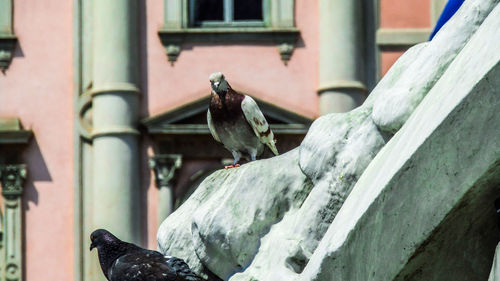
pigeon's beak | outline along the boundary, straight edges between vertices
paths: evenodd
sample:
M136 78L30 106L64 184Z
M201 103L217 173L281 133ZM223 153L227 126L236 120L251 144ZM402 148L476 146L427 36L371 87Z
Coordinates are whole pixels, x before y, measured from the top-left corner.
M93 242L92 242L90 245L90 251L93 251L91 250L95 248L95 246Z
M215 89L218 89L218 87L220 83L221 82L214 82L214 85Z

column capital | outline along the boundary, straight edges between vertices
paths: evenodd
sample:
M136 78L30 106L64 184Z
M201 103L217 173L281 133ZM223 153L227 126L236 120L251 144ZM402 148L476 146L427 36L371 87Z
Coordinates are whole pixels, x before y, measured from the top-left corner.
M151 169L153 169L155 176L155 181L158 188L171 185L175 178L175 172L181 167L182 163L182 155L178 154L161 154L150 158L149 164Z
M23 192L23 188L27 173L26 166L25 164L8 164L6 165L0 165L0 180L2 187L2 195L7 198L15 199L21 196Z

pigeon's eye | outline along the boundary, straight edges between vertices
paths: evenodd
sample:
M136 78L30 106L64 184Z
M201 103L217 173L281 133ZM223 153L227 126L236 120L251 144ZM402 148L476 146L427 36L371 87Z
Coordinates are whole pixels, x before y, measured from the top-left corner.
M92 242L95 238L92 234L90 237L90 238Z

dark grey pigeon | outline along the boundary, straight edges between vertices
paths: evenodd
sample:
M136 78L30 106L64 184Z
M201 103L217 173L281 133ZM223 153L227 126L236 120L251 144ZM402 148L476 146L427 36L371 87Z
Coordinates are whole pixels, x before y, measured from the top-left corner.
M250 96L240 94L233 90L221 72L217 72L210 75L211 89L212 87L210 104L207 113L207 122L210 131L215 140L222 143L232 154L234 158L233 165L225 167L228 168L237 167L238 162L242 156L252 161L262 154L266 146L271 150L274 155L278 155L273 132L257 104Z
M122 241L106 230L102 229L98 229L93 232L90 237L91 241L90 250L97 248L100 265L104 274L109 281L200 281L203 280L194 274L183 260L175 257L165 256L158 252L141 248L133 244Z

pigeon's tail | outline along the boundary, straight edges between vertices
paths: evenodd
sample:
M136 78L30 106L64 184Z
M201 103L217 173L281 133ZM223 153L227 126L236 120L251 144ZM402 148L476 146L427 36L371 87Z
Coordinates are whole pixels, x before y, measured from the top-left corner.
M273 140L269 142L268 145L268 146L272 152L275 156L279 155L279 153L276 147L276 140Z
M181 280L192 281L200 281L204 280L202 279L195 274L183 260L178 258L173 257L169 257L168 264L174 269L178 276L180 276L184 279Z

